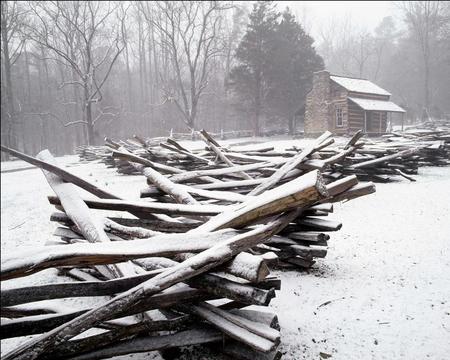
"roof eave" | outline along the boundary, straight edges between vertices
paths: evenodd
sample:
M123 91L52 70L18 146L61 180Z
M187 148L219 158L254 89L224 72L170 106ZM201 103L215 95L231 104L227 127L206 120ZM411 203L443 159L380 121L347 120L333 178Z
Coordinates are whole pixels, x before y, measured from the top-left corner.
M381 111L395 113L406 113L406 110L405 110L396 104L394 102L394 104L402 110L367 110L363 108L363 107L350 97L347 97L347 99L351 101L363 110L366 111ZM382 101L381 99L380 101Z

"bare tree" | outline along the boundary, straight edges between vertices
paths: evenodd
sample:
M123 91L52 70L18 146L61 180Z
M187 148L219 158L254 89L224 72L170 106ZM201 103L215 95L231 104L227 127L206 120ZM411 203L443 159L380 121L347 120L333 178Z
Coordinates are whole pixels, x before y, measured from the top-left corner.
M213 58L222 50L217 39L221 25L222 13L228 6L217 1L158 1L152 3L140 2L139 6L147 21L152 23L157 33L161 46L169 52L172 66L174 71L174 78L167 74L160 74L165 85L165 96L167 100L175 103L185 122L189 128L194 129L198 110L199 99L207 86L211 71L210 65Z
M11 77L12 67L19 57L22 51L26 39L21 34L23 27L26 12L21 6L20 2L16 1L1 1L1 44L2 80L2 93L4 93L4 108L2 105L2 141L8 146L17 147L17 116L15 108L15 102L12 78Z
M353 40L351 55L351 59L355 62L356 67L358 71L358 75L361 79L365 75L365 71L367 63L371 56L375 54L375 51L373 47L373 39L371 35L367 32L361 31Z
M445 24L446 20L443 15L444 5L438 1L406 1L399 4L405 15L407 24L409 25L420 50L423 62L423 102L427 113L431 107L430 74L432 66L434 50L433 47L436 43L437 35L441 27Z
M93 105L102 102L102 89L105 84L118 57L125 47L121 37L122 32L121 26L125 17L125 12L120 19L113 19L114 16L119 16L117 10L119 5L112 2L88 1L57 2L29 3L37 22L29 27L32 38L37 44L50 50L54 60L70 68L73 78L61 84L61 87L68 86L73 86L75 99L80 95L83 118L68 122L65 126L82 124L87 131L87 143L92 145L95 141L95 126L97 121L102 118L103 112L100 108L99 113L94 119L93 110ZM79 89L82 95L77 94ZM111 25L112 20L117 20Z

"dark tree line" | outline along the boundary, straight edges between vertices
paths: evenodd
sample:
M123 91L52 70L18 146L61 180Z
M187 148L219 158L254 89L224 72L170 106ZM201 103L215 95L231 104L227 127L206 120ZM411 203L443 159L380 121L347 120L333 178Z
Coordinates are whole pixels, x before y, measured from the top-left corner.
M389 89L413 116L420 116L424 109L432 116L442 116L449 113L449 82L445 80L450 73L449 3L428 1L399 3L407 29L401 30L392 18L386 18L373 33L355 32L349 24L333 24L330 32L324 27L317 42L307 33L289 9L279 13L271 1L259 1L252 4L232 1L128 1L2 1L1 9L1 140L4 144L32 154L46 147L56 154L72 153L77 144L102 144L103 137L124 138L137 134L150 137L168 135L169 131L184 132L204 127L211 131L251 129L257 134L265 127L282 127L293 133L301 118L306 94L310 90L313 72L326 67L335 73L366 77Z

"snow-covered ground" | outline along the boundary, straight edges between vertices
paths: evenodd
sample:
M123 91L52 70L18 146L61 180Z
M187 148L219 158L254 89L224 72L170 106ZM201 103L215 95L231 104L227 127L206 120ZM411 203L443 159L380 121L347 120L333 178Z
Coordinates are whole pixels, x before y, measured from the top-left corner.
M327 257L321 260L308 272L282 272L282 289L270 305L278 314L282 330L282 344L280 349L284 354L283 359L319 359L329 354L334 359L448 359L450 352L450 168L421 168L415 184L404 181L387 184L377 184L377 193L342 204L337 204L332 218L343 222L342 230L332 234ZM27 169L22 171L3 173L1 177L1 256L25 246L42 246L50 237L55 225L48 220L53 209L45 199L52 192L39 169ZM144 177L117 175L113 169L108 169L102 164L76 164L77 156L58 158L59 163L70 167L70 171L96 182L107 189L127 198L138 198L140 189L145 185ZM15 280L13 285L62 281L53 270L47 270L26 278ZM28 166L22 162L2 163L2 170ZM14 339L2 341L2 353L21 340ZM81 308L91 305L93 300L83 299L70 303ZM277 147L299 145L299 140L276 142ZM144 355L133 355L134 359L149 359ZM1 287L11 286L6 281Z

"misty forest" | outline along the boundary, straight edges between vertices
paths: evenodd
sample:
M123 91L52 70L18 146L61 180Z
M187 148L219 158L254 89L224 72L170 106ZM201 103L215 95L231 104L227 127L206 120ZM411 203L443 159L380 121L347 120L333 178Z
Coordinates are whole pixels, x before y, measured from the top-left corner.
M93 1L4 1L1 5L1 143L33 155L45 147L59 155L72 153L77 145L103 143L104 137L123 138L138 134L144 137L168 136L170 129L176 132L187 132L204 128L212 132L232 130L252 130L256 136L265 130L278 129L292 134L302 129L305 98L312 85L312 73L325 68L333 73L368 79L391 91L394 101L407 110L406 121L412 123L428 118L442 118L450 114L450 31L449 24L450 4L446 2L400 2L395 4L399 16L386 16L372 32L352 25L352 18L336 18L321 27L315 39L310 36L302 23L289 8L282 9L272 2L178 1L133 2ZM313 18L304 21L314 22Z

